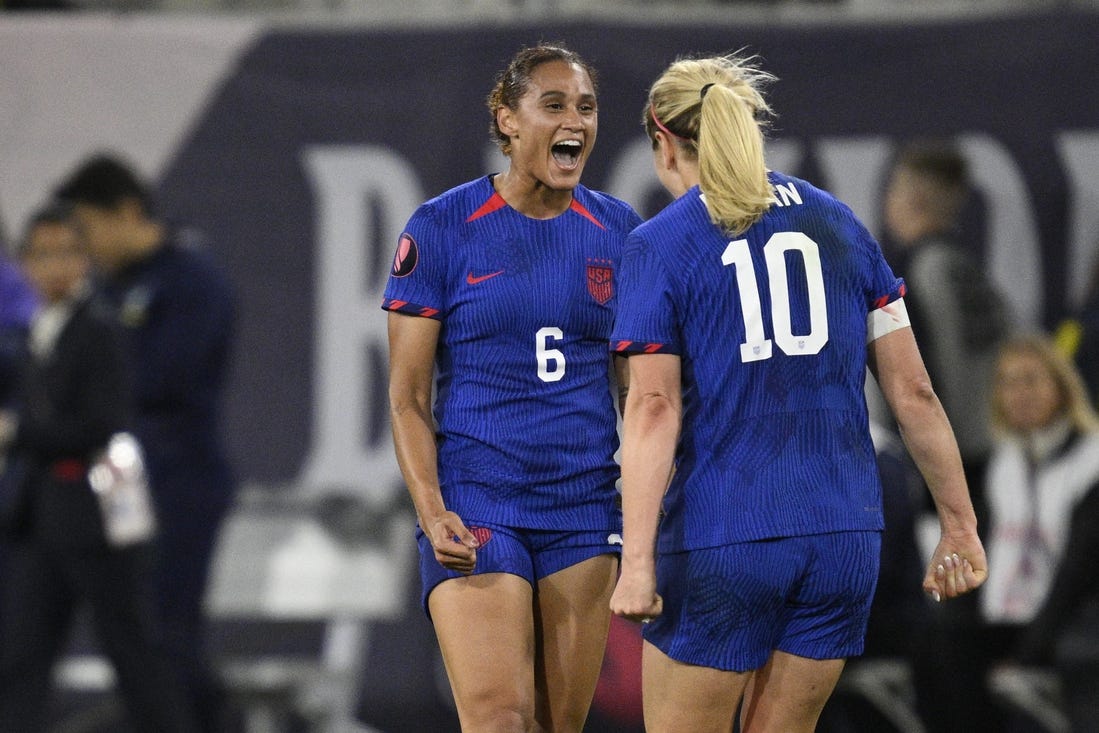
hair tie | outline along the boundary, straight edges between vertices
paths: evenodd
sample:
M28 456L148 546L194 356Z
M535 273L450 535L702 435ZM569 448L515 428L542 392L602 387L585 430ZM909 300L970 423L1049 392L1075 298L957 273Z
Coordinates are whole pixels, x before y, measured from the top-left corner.
M688 139L673 132L664 125L659 119L656 114L653 102L650 100L650 113L654 122L659 129L672 137L681 140L686 140Z
M704 99L709 89L715 85L715 83L708 83L703 85L700 91L700 99Z

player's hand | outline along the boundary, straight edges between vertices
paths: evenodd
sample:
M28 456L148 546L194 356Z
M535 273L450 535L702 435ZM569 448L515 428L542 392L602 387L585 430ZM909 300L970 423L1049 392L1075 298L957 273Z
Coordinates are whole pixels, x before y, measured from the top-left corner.
M924 591L933 599L938 602L960 596L977 588L987 579L987 562L985 552L980 540L974 532L960 537L942 537L930 562L922 586Z
M610 602L612 613L630 620L646 623L662 613L663 599L656 591L655 573L650 569L640 569L632 571L624 567L618 580Z
M444 568L466 574L472 573L476 564L476 551L478 541L465 525L458 515L447 510L424 528L433 546L435 558Z

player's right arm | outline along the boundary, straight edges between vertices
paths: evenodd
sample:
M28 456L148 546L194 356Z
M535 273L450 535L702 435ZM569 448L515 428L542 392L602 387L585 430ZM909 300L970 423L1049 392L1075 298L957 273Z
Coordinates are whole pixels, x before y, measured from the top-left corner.
M681 358L676 337L675 296L662 261L644 239L632 233L624 250L619 277L619 304L611 341L612 351L627 356L628 388L623 416L622 471L623 543L620 574L610 603L612 612L628 619L646 621L662 613L662 599L656 591L656 549L662 501L674 468L675 452L682 421Z
M620 576L611 600L611 609L615 614L634 620L646 621L662 613L662 599L656 592L655 556L660 509L674 466L674 456L682 419L681 371L680 356L673 354L634 354L629 357L630 389L626 399L622 453L623 546Z
M389 397L392 431L397 460L412 499L421 528L432 543L437 561L448 569L466 573L472 572L476 562L476 539L456 514L447 510L444 504L439 483L436 440L431 407L435 354L442 325L437 319L414 316L391 311L388 316L389 360Z

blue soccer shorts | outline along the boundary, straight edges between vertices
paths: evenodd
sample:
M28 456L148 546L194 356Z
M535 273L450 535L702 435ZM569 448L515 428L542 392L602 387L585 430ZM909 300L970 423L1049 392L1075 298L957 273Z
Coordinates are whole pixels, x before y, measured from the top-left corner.
M473 574L501 572L521 576L535 588L538 580L594 557L605 554L620 555L622 541L619 530L590 530L556 531L520 529L488 523L474 522L467 526L478 539L477 558ZM419 550L422 587L421 604L428 615L427 599L434 588L443 581L468 576L445 568L435 559L433 547L421 528L417 527L416 537Z
M663 598L663 613L643 627L643 637L673 659L689 664L729 671L748 671L762 667L775 649L810 659L839 659L861 654L879 569L881 536L877 531L851 531L749 542L662 555L657 562L658 591Z

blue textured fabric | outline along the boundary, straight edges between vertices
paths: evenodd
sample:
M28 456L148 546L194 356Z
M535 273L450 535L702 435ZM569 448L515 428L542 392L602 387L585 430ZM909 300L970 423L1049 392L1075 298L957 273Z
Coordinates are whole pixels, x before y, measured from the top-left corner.
M661 555L657 563L658 591L664 599L664 613L643 628L644 638L672 658L686 663L733 671L746 671L762 667L775 649L810 659L835 659L861 655L879 568L880 535L879 531L833 533L729 545L701 550Z
M624 252L619 283L619 305L611 349L625 353L673 353L682 356L684 414L675 475L665 499L666 516L661 527L660 550L669 552L750 540L848 530L882 529L881 495L864 394L868 313L904 295L904 283L890 271L876 242L845 205L802 180L772 172L771 177L779 202L742 235L730 236L711 223L699 189L689 191L633 233Z
M25 344L30 322L37 305L37 297L34 291L15 263L7 260L0 254L0 406L6 404L10 397L18 367L24 356Z
M568 567L604 554L620 555L621 539L621 525L613 533L597 530L563 531L517 529L488 523L478 523L468 528L478 538L477 563L472 575L491 573L506 573L522 577L535 589L540 580ZM447 570L435 559L433 545L420 528L416 530L421 576L421 605L429 616L428 597L437 585L448 579L467 577L463 573Z
M457 187L422 205L412 216L400 240L382 307L391 311L438 319L443 323L437 353L437 394L434 412L438 424L440 477L446 506L464 518L517 527L552 529L605 529L615 518L617 433L609 373L608 343L616 299L614 276L626 236L641 220L626 203L578 186L570 209L549 220L532 219L509 207L495 191L489 176Z

